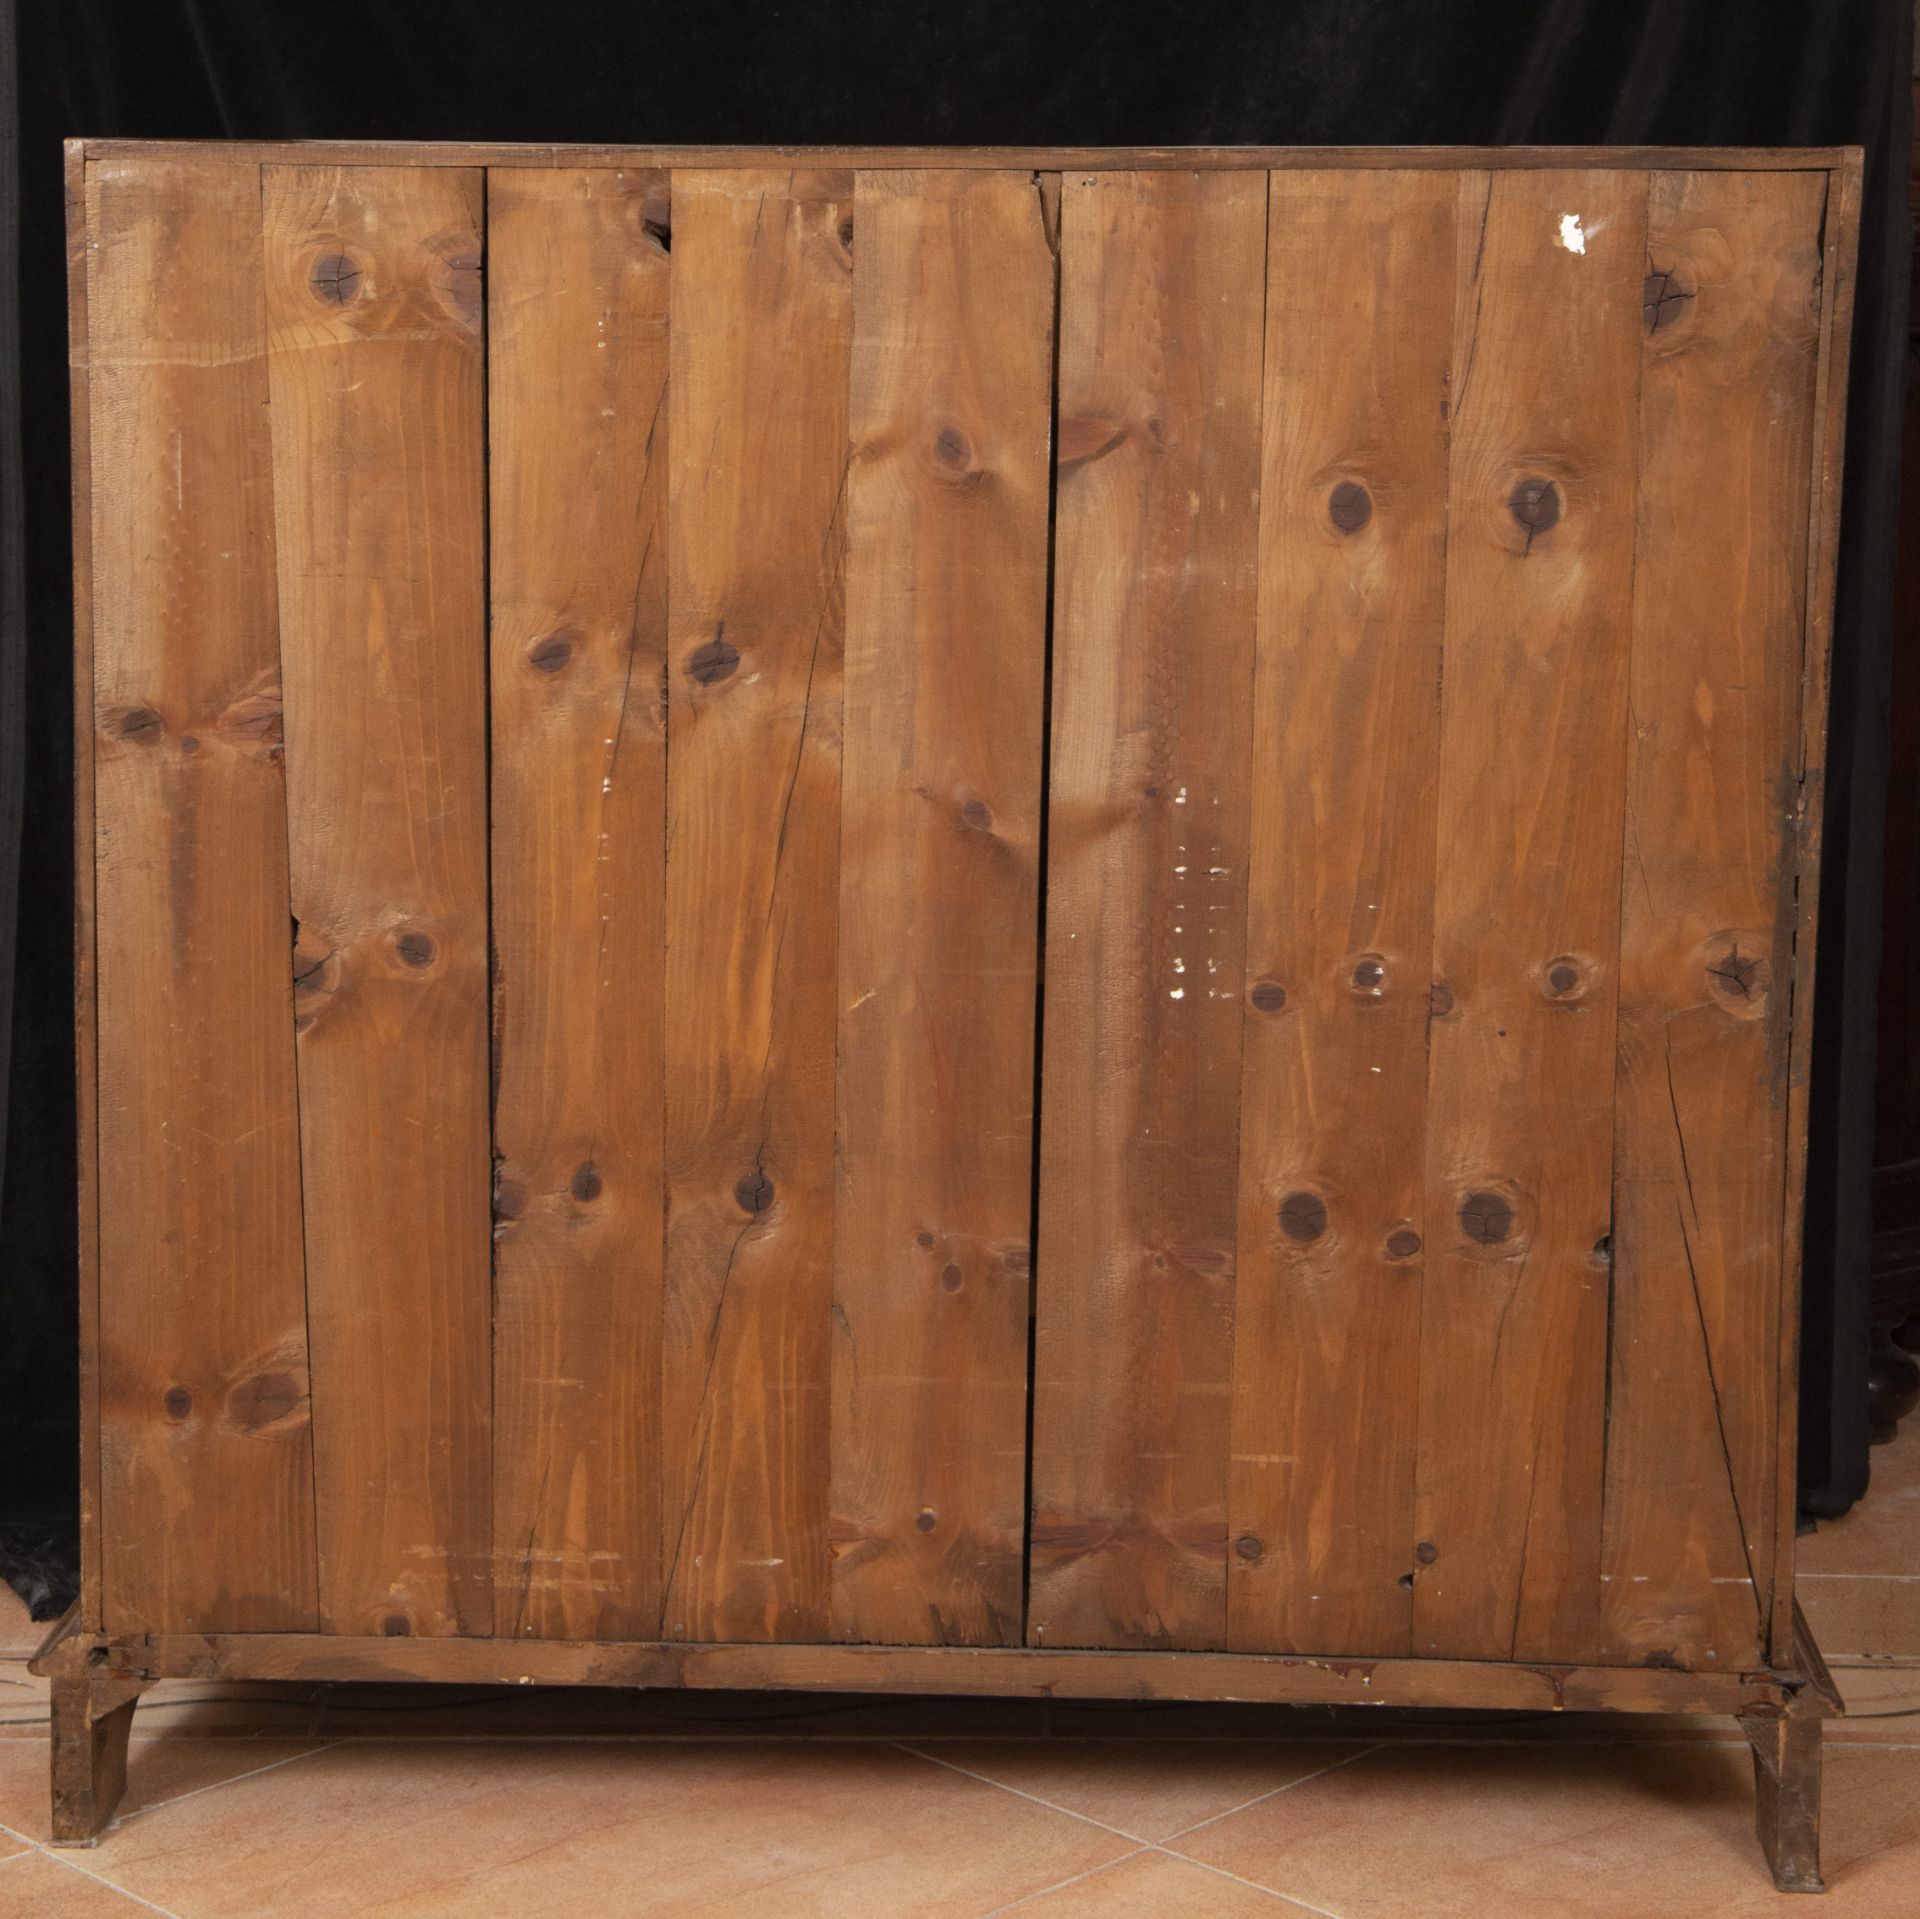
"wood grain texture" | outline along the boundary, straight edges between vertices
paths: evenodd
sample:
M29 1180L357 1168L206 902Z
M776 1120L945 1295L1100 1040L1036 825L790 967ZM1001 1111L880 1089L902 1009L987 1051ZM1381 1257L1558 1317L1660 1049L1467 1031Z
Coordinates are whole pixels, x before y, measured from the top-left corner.
M1613 1657L1724 1667L1762 1656L1771 1606L1782 1187L1794 898L1789 837L1795 800L1823 183L1818 176L1655 175L1649 204L1639 427L1640 464L1622 905L1612 1333L1602 1573L1605 1646Z
M1249 693L1253 672L1266 182L1258 173L1075 174L1065 181L1061 213L1058 485L1042 1121L1028 1639L1036 1645L1217 1647L1225 1643L1228 1431L1238 1177L1239 1078L1248 820Z
M1462 261L1451 402L1450 503L1437 840L1434 976L1450 1008L1430 1030L1426 1266L1422 1303L1414 1650L1456 1657L1588 1657L1596 1640L1608 1320L1614 1037L1634 520L1635 428L1645 244L1645 176L1598 171L1466 177L1459 225Z
M666 585L667 177L612 171L517 173L489 182L487 209L491 619L492 926L494 943L495 1175L493 1478L496 1631L513 1636L620 1638L656 1632L660 1605L659 1463L662 1182Z
M264 179L271 414L285 689L301 1135L313 1358L322 1627L333 1632L487 1633L493 1621L489 1481L488 1037L481 182L477 173L271 168Z
M1036 946L1055 265L1034 180L1024 173L861 173L857 206L840 944L839 1177L835 1217L832 1472L834 1638L866 1641L1013 1644L1021 1638Z
M667 938L665 985L667 1230L663 1384L664 1637L714 1640L819 1639L828 1627L827 1476L842 613L842 522L852 290L847 238L852 181L845 173L677 173L673 183Z
M84 148L71 140L64 148L69 378L70 501L74 625L72 682L75 1042L79 1467L78 1510L81 1609L85 1626L97 1632L102 1626L103 1595L101 1520L99 1173L94 754L91 400L88 283L91 250Z
M1429 1232L1424 1165L1448 463L1447 403L1454 314L1457 182L1443 175L1304 173L1272 176L1259 626L1239 1201L1239 1284L1234 1366L1230 1645L1275 1650L1405 1653L1410 1649L1420 1306Z
M106 1625L114 1629L298 1630L317 1624L299 1143L287 939L288 882L258 169L188 164L96 167L89 178L92 514L95 609L93 672L101 1174L112 1199L100 1212L102 1478Z

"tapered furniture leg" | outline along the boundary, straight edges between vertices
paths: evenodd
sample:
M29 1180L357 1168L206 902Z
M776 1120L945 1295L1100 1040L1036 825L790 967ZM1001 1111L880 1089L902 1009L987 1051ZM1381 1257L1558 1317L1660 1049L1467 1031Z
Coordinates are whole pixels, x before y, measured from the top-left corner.
M129 1735L137 1699L147 1686L143 1681L82 1672L57 1676L51 1686L51 1754L52 1838L57 1845L94 1845L111 1819L125 1790Z
M1784 1892L1823 1892L1826 1888L1819 1869L1822 1717L1770 1712L1741 1715L1741 1724L1753 1747L1757 1802L1756 1815L1757 1832L1778 1889Z

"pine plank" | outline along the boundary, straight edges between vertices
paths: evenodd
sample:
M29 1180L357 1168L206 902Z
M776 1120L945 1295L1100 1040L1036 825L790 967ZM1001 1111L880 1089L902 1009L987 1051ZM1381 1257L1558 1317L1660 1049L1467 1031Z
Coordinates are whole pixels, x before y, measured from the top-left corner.
M832 1472L834 1638L897 1643L1015 1644L1021 1639L1037 937L1055 263L1031 174L954 172L860 173L857 187L840 939L839 1176L835 1217Z
M317 1610L298 1124L286 935L288 884L258 168L191 162L96 165L88 182L94 660L90 698L95 762L100 1174L112 1201L99 1213L104 1623L112 1630L312 1630Z
M1646 186L1645 175L1595 170L1466 177L1460 223L1461 271L1451 404L1450 500L1437 836L1434 975L1445 1012L1430 1029L1426 1274L1422 1297L1414 1651L1456 1657L1549 1658L1596 1643L1610 1274L1600 1246L1611 1230L1614 1048Z
M477 172L274 167L264 177L271 417L285 690L300 1108L313 1365L322 1626L333 1633L486 1633L493 1623L489 1481L488 1036L481 181Z
M659 1623L659 1384L663 1209L662 1113L666 599L667 176L608 171L511 173L489 180L487 204L491 640L492 924L494 941L495 1203L493 1506L496 1629L502 1636L607 1639L651 1636Z
M1640 501L1635 583L1621 957L1613 1314L1602 1612L1609 1657L1724 1668L1762 1658L1771 1603L1777 1413L1772 1363L1781 1299L1779 1226L1785 1165L1787 1015L1794 911L1790 831L1797 746L1824 182L1817 176L1677 174L1655 175L1651 188L1640 410Z
M1443 175L1342 173L1273 175L1251 849L1231 1495L1230 1646L1263 1650L1403 1654L1410 1650L1420 1310L1429 1235L1425 1158L1439 712L1458 182Z
M1034 1645L1219 1647L1225 1643L1229 1378L1232 1371L1239 1108L1229 1094L1240 1072L1266 238L1266 179L1255 172L1072 174L1061 203L1058 489L1038 1268L1028 1638Z
M665 984L667 1230L663 1348L663 1637L698 1641L821 1639L828 1623L827 1477L842 614L842 520L852 288L845 227L853 212L850 175L782 171L674 175L670 412L667 942Z

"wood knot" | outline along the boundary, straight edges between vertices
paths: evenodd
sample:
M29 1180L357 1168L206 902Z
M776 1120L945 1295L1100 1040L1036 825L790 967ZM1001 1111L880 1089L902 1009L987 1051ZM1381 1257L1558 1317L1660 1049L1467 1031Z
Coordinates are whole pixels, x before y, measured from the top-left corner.
M1572 998L1582 993L1588 982L1588 970L1581 961L1571 955L1561 955L1549 961L1544 973L1545 984L1550 996L1559 999Z
M1515 483L1508 500L1509 511L1526 532L1526 551L1530 551L1533 540L1551 530L1561 518L1562 502L1557 486L1550 480L1537 476L1523 476Z
M481 321L484 298L481 255L467 234L447 235L436 244L437 262L431 277L431 289L441 309L463 331L478 331Z
M1415 1546L1414 1557L1420 1565L1432 1565L1437 1561L1439 1554L1437 1546L1428 1541L1421 1541Z
M1318 1239L1326 1229L1328 1213L1325 1201L1317 1194L1303 1190L1287 1194L1278 1208L1278 1222L1287 1236L1297 1242L1308 1243Z
M1435 981L1431 984L1429 1004L1431 1017L1438 1019L1447 1017L1454 1009L1456 1001L1452 989L1443 981Z
M1481 1244L1496 1244L1508 1239L1514 1223L1514 1209L1504 1196L1494 1192L1478 1191L1467 1194L1457 1216L1468 1240Z
M964 479L975 476L974 450L968 437L959 426L949 424L939 429L932 443L932 456L936 467L945 478Z
M583 1205L590 1204L599 1198L604 1188L602 1178L593 1162L588 1160L575 1169L569 1183L569 1190L574 1200Z
M1767 1009L1772 969L1761 940L1751 935L1730 932L1717 935L1708 942L1703 964L1707 987L1723 1010L1741 1019L1759 1019Z
M330 252L316 260L309 274L309 288L322 303L336 307L345 307L358 297L363 279L361 267L345 252Z
M943 1289L949 1293L957 1293L962 1289L964 1277L962 1269L957 1263L950 1262L944 1266L940 1277Z
M1285 1009L1287 997L1284 987L1280 983L1270 980L1260 980L1254 984L1249 995L1250 1002L1256 1010L1266 1014L1277 1014Z
M497 1223L510 1222L524 1216L529 1200L528 1188L521 1180L499 1173L495 1179L493 1190L493 1217Z
M149 707L134 707L122 713L114 725L114 731L118 738L139 745L157 744L164 734L165 724L160 714Z
M1001 1263L1008 1272L1024 1277L1030 1274L1032 1265L1031 1248L1022 1242L1005 1246L1000 1253Z
M182 1385L173 1385L166 1390L162 1398L163 1408L169 1419L178 1422L188 1418L193 1408L193 1398L189 1389Z
M761 1170L756 1170L742 1177L735 1185L734 1195L738 1204L745 1212L756 1215L772 1207L775 1195L773 1183Z
M287 1371L275 1371L252 1376L237 1382L227 1395L225 1411L228 1422L243 1433L252 1434L289 1419L302 1408L306 1396L300 1381Z
M438 952L435 943L429 935L417 929L409 929L397 936L394 942L394 951L403 964L412 969L423 969L432 965Z
M1386 1242L1386 1251L1389 1259L1400 1260L1410 1258L1421 1250L1422 1242L1420 1235L1410 1228L1400 1228L1391 1233Z
M1648 333L1657 332L1680 318L1683 306L1693 298L1692 293L1681 286L1673 269L1650 271L1643 280L1643 322Z
M1382 997L1384 990L1385 966L1380 956L1369 954L1361 957L1354 966L1350 977L1353 988L1362 994L1375 998Z
M543 675L551 676L559 673L570 663L576 642L582 637L574 629L562 628L534 640L528 649L526 657L531 667Z
M987 832L993 825L994 816L990 808L977 797L966 801L961 809L961 817L968 826L980 832Z
M929 1231L923 1229L915 1233L915 1244L923 1250L932 1248L935 1243L935 1236Z
M1251 1533L1243 1533L1235 1539L1235 1553L1241 1560L1249 1563L1256 1562L1263 1557L1264 1545L1259 1537Z
M382 1632L384 1636L395 1637L411 1636L410 1622L404 1614L392 1613L385 1616L382 1622Z
M686 672L699 685L710 686L727 678L735 672L740 662L740 654L735 647L723 638L723 629L717 629L713 638L696 649L687 659Z
M843 251L851 255L854 246L855 226L854 214L850 210L839 222L836 231L839 244Z
M917 1529L923 1534L930 1533L937 1527L937 1514L930 1508L923 1508L917 1513L914 1523Z
M1372 517L1372 502L1367 488L1356 482L1344 481L1333 487L1328 500L1328 514L1333 525L1343 534L1352 534L1364 528Z

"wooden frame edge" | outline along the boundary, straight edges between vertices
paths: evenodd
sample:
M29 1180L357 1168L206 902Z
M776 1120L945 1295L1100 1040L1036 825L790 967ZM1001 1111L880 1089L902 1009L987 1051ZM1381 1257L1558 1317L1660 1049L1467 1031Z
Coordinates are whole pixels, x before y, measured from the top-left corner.
M844 1691L932 1696L1020 1696L1420 1708L1730 1714L1754 1710L1806 1710L1810 1675L1797 1671L1698 1673L1665 1668L1607 1667L1411 1658L1349 1659L1287 1655L861 1645L624 1643L299 1634L121 1636L95 1642L103 1669L128 1678L324 1682L348 1681L630 1687L690 1690Z
M74 951L77 1203L78 1215L81 1619L96 1632L103 1623L99 1385L98 1086L94 869L95 839L93 760L93 594L91 526L90 356L85 142L67 141L64 147L69 341L71 497L73 558L73 721Z
M757 146L702 144L645 146L583 143L386 142L365 140L181 141L85 137L68 142L90 161L173 155L229 158L237 162L353 166L423 166L703 168L753 167L782 162L817 168L1029 168L1040 171L1124 167L1129 169L1460 168L1548 169L1598 165L1645 169L1831 171L1844 167L1860 148L1789 148L1529 146L1176 147L920 146L828 147L776 144Z
M1847 148L1830 175L1825 231L1812 467L1810 482L1797 802L1789 831L1796 895L1788 1045L1786 1153L1781 1246L1775 1561L1768 1652L1777 1663L1792 1659L1797 1608L1793 1591L1798 1480L1798 1397L1808 1111L1826 763L1826 736L1846 423L1850 341L1863 175L1863 149Z

